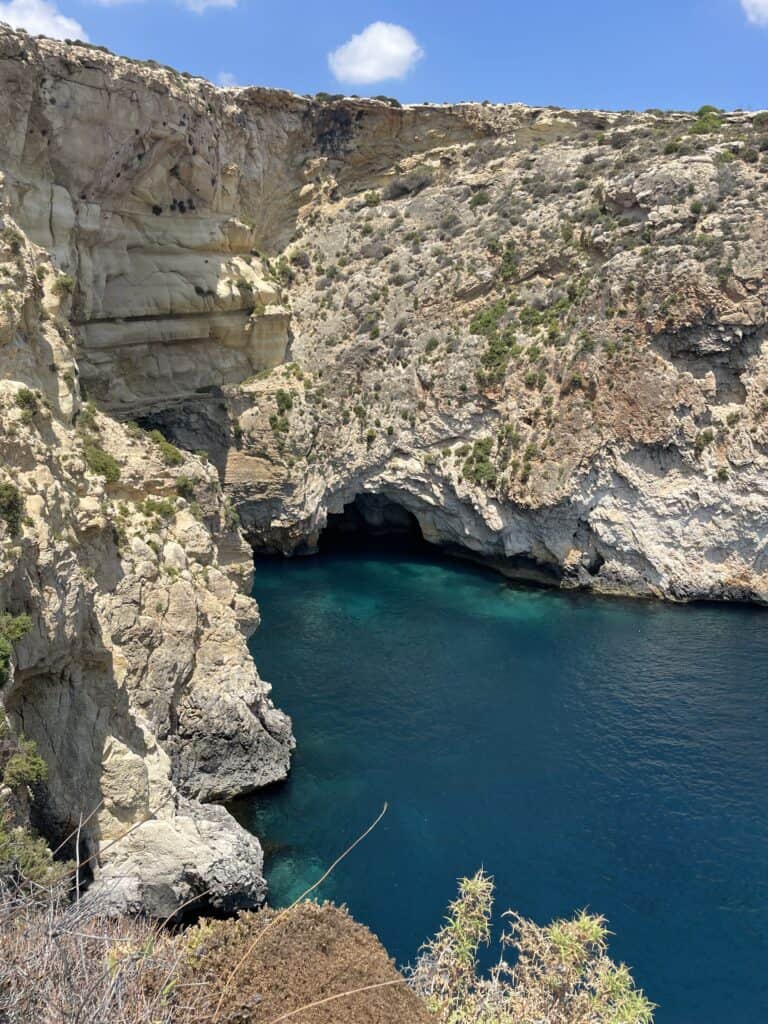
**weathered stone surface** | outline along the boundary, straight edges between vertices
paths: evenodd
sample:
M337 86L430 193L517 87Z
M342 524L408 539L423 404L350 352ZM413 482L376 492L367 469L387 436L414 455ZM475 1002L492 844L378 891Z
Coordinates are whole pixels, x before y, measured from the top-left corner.
M260 847L223 808L205 807L200 801L231 797L285 776L293 742L289 720L271 705L269 685L260 679L244 642L258 623L258 612L248 593L253 565L212 466L203 458L165 450L135 426L126 427L81 402L74 340L68 319L70 286L46 251L33 244L12 216L18 197L6 177L0 193L3 221L0 230L0 281L5 329L0 345L0 484L19 489L26 517L18 526L0 516L0 610L32 617L32 629L15 646L10 678L0 695L14 728L35 740L50 769L43 819L52 834L61 838L83 821L81 854L93 857L94 881L89 895L113 908L145 909L164 915L199 892L217 909L256 905L264 895Z

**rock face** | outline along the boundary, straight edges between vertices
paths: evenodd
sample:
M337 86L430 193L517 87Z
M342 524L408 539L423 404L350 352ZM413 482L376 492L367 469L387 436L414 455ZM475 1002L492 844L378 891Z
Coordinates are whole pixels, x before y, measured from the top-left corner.
M478 105L400 107L392 102L298 95L262 89L224 90L168 69L0 28L2 227L0 231L0 484L22 495L24 522L0 515L0 611L33 616L33 629L15 647L11 677L0 695L18 729L35 738L51 767L48 824L62 834L96 808L83 833L97 863L94 896L163 913L203 889L219 907L253 903L263 895L260 848L225 812L203 806L281 778L289 768L290 722L272 705L244 644L259 618L250 598L249 552L236 525L238 510L253 547L288 553L313 550L329 515L358 500L365 514L396 523L390 503L413 514L427 540L490 562L511 575L606 592L658 597L768 600L768 359L765 350L768 295L768 115L592 112Z
M289 720L270 703L270 686L259 678L245 642L258 623L258 610L249 596L252 561L215 471L204 456L182 454L158 435L153 440L134 424L124 425L81 400L77 337L98 394L98 375L89 361L91 325L78 310L127 313L116 297L131 286L108 287L110 255L97 253L98 245L131 246L91 209L86 230L65 187L49 179L23 180L19 170L46 134L35 108L23 105L36 88L52 89L47 106L68 109L85 126L77 144L86 160L95 154L87 141L97 132L98 91L80 108L72 108L26 37L2 32L3 75L12 103L3 106L5 140L0 254L0 610L13 615L29 613L33 626L17 644L0 698L15 728L35 740L51 771L41 818L50 836L63 837L83 822L81 857L93 857L94 880L89 897L115 909L142 909L165 916L181 903L204 893L199 905L221 910L260 904L264 894L261 846L220 807L205 807L202 801L223 800L286 776L293 743ZM65 270L102 283L87 300ZM72 241L80 230L90 241L92 263ZM139 255L127 258L126 281L142 263ZM71 161L69 185L84 172ZM158 365L146 360L147 383ZM253 336L240 352L255 352ZM144 312L150 334L155 321Z

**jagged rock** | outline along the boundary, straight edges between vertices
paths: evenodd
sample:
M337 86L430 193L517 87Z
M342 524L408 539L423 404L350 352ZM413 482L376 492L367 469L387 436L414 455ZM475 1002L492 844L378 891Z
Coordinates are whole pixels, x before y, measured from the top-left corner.
M262 875L263 857L258 840L238 827L230 815L221 807L196 805L186 806L182 803L169 819L155 818L138 827L115 847L115 851L98 874L96 883L87 890L85 898L101 913L146 913L161 918L172 917L179 908L190 917L212 911L219 914L254 908L262 904L267 892Z

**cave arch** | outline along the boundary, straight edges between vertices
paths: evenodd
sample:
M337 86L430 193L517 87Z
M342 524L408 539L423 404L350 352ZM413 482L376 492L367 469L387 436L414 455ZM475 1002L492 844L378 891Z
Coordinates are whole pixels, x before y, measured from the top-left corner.
M352 546L362 546L373 541L385 541L415 548L434 549L424 538L418 519L404 504L383 494L363 492L356 495L337 513L328 513L326 524L319 537L317 549L321 552Z

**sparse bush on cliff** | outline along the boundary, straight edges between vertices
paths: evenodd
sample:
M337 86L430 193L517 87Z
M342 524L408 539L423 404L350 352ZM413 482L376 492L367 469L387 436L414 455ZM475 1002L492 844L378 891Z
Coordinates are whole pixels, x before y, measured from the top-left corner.
M12 645L23 637L31 627L31 619L25 614L17 616L12 616L3 612L0 616L0 686L4 685L7 681L9 673L10 661L12 653ZM0 722L0 740L4 739L2 722Z
M177 466L183 464L184 460L183 454L177 447L167 440L159 430L155 429L149 433L149 437L159 449L164 462L169 466Z
M8 483L0 483L0 519L4 520L12 537L17 537L20 533L24 509L24 501L20 492L15 485Z
M463 477L478 486L494 487L497 481L497 472L490 458L494 440L488 437L475 441L470 452L462 468Z
M494 887L492 879L481 870L473 877L460 880L458 897L450 906L445 926L423 947L409 980L440 1024L522 1024L529 1021L550 1024L652 1024L654 1007L635 986L628 967L614 963L607 954L607 930L604 918L582 912L567 920L557 920L545 928L510 911L504 915L512 924L501 940L502 958L486 977L478 969L478 949L490 943ZM505 960L503 950L512 947L516 952L514 967Z
M92 441L85 441L84 446L84 458L90 471L103 477L107 483L113 483L119 481L121 473L119 464L115 458L108 453L99 445Z
M22 410L22 421L26 424L30 423L40 410L40 398L39 394L26 387L22 387L16 392L15 401L16 405Z
M289 411L293 408L293 399L291 393L285 390L286 389L279 388L276 393L276 402L278 414L282 415Z
M487 192L482 190L472 196L469 201L469 207L473 210L480 206L490 204L490 198Z
M69 274L62 274L56 278L52 288L53 291L57 296L62 297L65 295L69 295L74 291L75 281Z
M0 914L2 906L2 892L9 885L15 889L40 886L49 887L59 879L63 868L55 863L45 840L14 821L4 797L0 796ZM47 766L39 754L35 743L23 737L14 737L4 713L0 707L0 785L13 793L45 780L47 776ZM2 618L0 615L0 632L2 629ZM0 991L2 973L0 969Z
M195 481L189 476L182 474L176 478L175 488L178 495L188 501L193 501L195 494Z
M720 131L723 125L722 120L715 108L704 107L700 110L696 121L690 130L692 134L697 134L701 135L714 133Z

